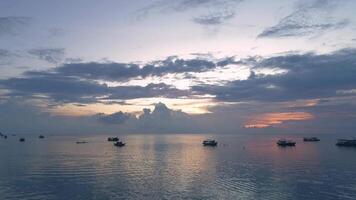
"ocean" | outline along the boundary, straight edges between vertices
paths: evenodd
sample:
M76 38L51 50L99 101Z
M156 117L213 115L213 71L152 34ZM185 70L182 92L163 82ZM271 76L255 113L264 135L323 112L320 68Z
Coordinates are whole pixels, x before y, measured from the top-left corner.
M117 199L254 199L325 200L339 200L356 199L356 148L344 148L335 146L335 142L338 137L334 135L318 135L320 142L302 142L303 135L290 135L286 138L292 139L297 142L296 146L281 148L276 145L276 141L282 137L277 135L221 135L187 134L170 135L119 135L127 144L123 147L115 147L112 143L107 141L108 135L84 136L51 136L45 135L45 139L38 139L38 135L21 135L27 139L22 143L18 141L20 136L9 136L7 140L0 138L0 200L7 200L64 200L81 199L85 200L94 199L100 200ZM209 138L215 139L220 143L215 147L205 147L201 144L203 140ZM88 141L84 144L76 144L76 141Z

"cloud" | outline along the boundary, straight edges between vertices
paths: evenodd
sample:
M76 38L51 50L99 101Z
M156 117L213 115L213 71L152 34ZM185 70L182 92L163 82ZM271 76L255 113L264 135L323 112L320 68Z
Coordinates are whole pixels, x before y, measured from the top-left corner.
M11 58L15 56L17 55L12 52L8 50L4 49L0 49L0 65L3 65L11 63Z
M196 24L207 25L219 25L223 23L225 23L223 22L229 19L232 19L235 15L234 11L229 13L213 13L206 15L204 15L193 18L193 22L198 23Z
M246 80L240 80L232 81L223 86L213 85L201 85L193 86L193 90L200 93L215 95L218 100L225 101L266 101L275 102L330 97L338 95L336 91L343 90L350 90L356 88L356 66L355 49L345 49L327 54L320 55L311 53L301 54L291 54L258 59L253 62L247 62L253 65L250 77ZM252 71L262 69L269 69L280 68L288 72L276 75L257 75Z
M48 74L47 76L37 76L18 78L12 78L4 80L0 80L0 88L5 89L11 91L6 95L9 96L15 97L15 96L31 98L35 98L40 95L42 98L47 97L57 102L63 102L67 103L72 102L89 102L96 101L96 97L103 95L108 94L110 90L107 86L102 84L98 84L92 81L85 81L77 79L72 77L68 77L56 76Z
M289 15L281 19L276 25L266 28L263 32L258 35L259 38L267 37L271 38L294 37L299 37L308 35L312 35L322 33L329 30L333 30L340 29L347 26L350 22L346 19L338 20L330 17L330 13L335 9L340 2L337 2L333 0L316 0L305 2L299 5L297 9Z
M146 16L153 13L172 12L170 11L181 12L186 12L190 10L199 10L194 15L192 21L197 24L207 26L205 25L214 26L221 25L226 21L233 18L236 14L236 6L244 0L161 0L163 1L158 1L144 8L139 10L139 16Z
M29 98L46 98L55 102L66 103L82 103L97 102L103 100L117 100L138 98L159 97L173 98L186 97L192 95L189 90L182 90L178 89L173 86L162 83L148 83L144 86L131 85L127 86L109 86L103 83L107 81L126 81L135 78L144 78L148 76L154 76L159 77L166 74L170 74L207 71L216 67L214 62L202 59L181 59L174 57L166 58L168 59L155 61L141 66L129 63L100 63L96 62L82 63L68 63L48 70L36 71L25 71L22 77L12 78L0 80L0 88L8 91L7 96L25 96ZM62 49L42 49L37 51L32 50L31 53L35 54L46 60L54 62L57 54L62 54Z
M58 64L64 59L65 49L61 48L40 48L38 49L34 49L28 50L28 52L29 54L34 56L41 60L43 60L53 64Z
M8 50L4 49L0 49L0 59L2 59L10 56L13 54Z
M246 101L262 101L275 102L332 97L337 96L354 95L349 92L339 92L356 89L355 81L356 67L355 49L344 49L326 54L304 53L292 53L270 57L251 57L237 61L230 59L218 62L201 59L192 59L188 60L169 57L165 60L155 61L142 66L128 63L74 63L64 64L58 67L43 71L29 71L24 73L22 77L0 80L0 88L8 90L8 96L23 96L35 98L39 96L50 99L56 102L64 102L81 103L156 97L176 98L187 97L194 95L212 95L219 101L237 102ZM177 89L174 85L147 82L145 86L131 85L109 86L102 81L117 81L121 82L137 78L144 78L148 76L155 76L160 77L167 74L194 72L196 76L184 76L188 81L203 72L215 70L217 67L226 66L230 64L238 64L249 65L250 75L247 79L229 80L220 83L210 81L200 82L195 81L191 87L186 89ZM284 73L259 73L259 71L276 71L276 68Z
M127 113L119 112L109 115L105 115L101 114L96 116L100 122L108 124L116 125L120 125L120 127L129 127L131 131L143 133L185 133L197 130L196 124L194 118L188 114L178 110L174 110L170 109L163 103L160 102L155 104L153 111L147 108L143 109L143 113L137 117L136 117L131 114Z
M126 122L128 120L133 117L130 113L124 113L120 111L109 115L102 114L98 114L97 116L99 121L104 123L111 124L122 124Z
M20 33L21 30L23 30L23 28L28 26L30 23L32 19L33 18L27 17L12 16L8 16L6 17L0 17L0 36L8 35L12 35Z
M87 79L104 80L119 81L126 80L131 78L153 76L160 76L171 73L199 72L207 71L216 67L214 62L202 59L182 59L175 57L169 57L164 60L160 60L140 66L136 64L128 63L120 63L110 62L102 63L98 62L78 63L68 63L53 69L51 73L55 74L58 76L73 76ZM45 75L49 73L46 71L33 71L25 73L28 75Z
M43 73L40 75L35 75L19 78L12 78L4 80L0 80L0 88L8 90L7 96L15 97L40 98L46 98L55 102L62 103L91 103L98 102L102 100L116 100L150 97L171 97L176 98L190 95L189 91L179 90L171 86L162 83L158 84L149 84L145 87L139 86L122 86L110 87L105 84L101 84L91 80L85 80L67 76L60 76L56 74L46 73L48 74Z

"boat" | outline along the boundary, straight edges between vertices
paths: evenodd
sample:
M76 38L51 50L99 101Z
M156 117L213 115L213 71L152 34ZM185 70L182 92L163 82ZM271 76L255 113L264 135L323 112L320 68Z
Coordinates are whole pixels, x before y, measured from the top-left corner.
M202 144L205 146L217 146L218 142L214 140L210 139L206 139L208 140L204 140Z
M110 137L109 136L108 141L118 142L119 140L119 138L117 137Z
M336 145L339 146L354 147L356 147L356 139L338 139Z
M82 144L87 143L87 141L77 141L76 144Z
M19 141L21 142L25 142L25 138L20 138Z
M281 139L277 141L277 145L280 146L284 147L287 146L295 146L296 142L295 142L291 140Z
M125 146L125 143L121 141L118 141L114 143L114 146L116 146L120 147Z
M4 134L0 132L0 137L4 137L2 138L7 139L7 135Z
M316 137L304 137L303 140L305 142L313 142L320 141L320 139Z
M39 135L39 139L44 139L44 136L43 135Z

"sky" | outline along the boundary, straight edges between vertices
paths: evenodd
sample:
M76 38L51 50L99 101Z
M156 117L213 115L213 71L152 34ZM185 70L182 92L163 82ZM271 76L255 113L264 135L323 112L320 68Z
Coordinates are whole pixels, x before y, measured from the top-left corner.
M145 133L205 133L226 134L272 133L353 134L356 126L356 1L350 0L141 0L134 1L99 0L33 0L0 0L0 132L16 133L80 134Z

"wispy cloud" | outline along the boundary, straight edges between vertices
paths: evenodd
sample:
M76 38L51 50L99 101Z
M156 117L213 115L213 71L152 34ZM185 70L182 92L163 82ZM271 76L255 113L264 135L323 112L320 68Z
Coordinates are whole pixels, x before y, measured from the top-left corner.
M161 0L163 1L158 1L144 8L139 10L139 16L146 16L150 14L157 13L165 13L173 11L178 12L185 12L193 9L198 11L193 16L192 21L200 25L209 26L217 26L222 24L226 21L232 19L236 15L236 11L238 4L244 0Z
M276 25L266 28L263 32L258 35L259 38L267 37L272 38L295 37L299 37L309 35L319 34L329 30L334 30L346 27L350 22L346 19L335 19L330 16L333 10L337 8L338 4L343 1L327 0L314 0L301 3L297 7L292 13L287 16L282 18Z
M63 61L65 53L65 49L63 48L36 48L38 49L34 49L28 50L28 52L29 54L34 56L41 60L43 60L53 64L58 64L62 61Z
M0 36L7 35L12 35L17 34L30 24L32 18L28 17L10 16L6 17L0 17Z
M233 12L226 12L228 13L222 12L223 13L218 12L220 13L212 13L204 15L203 15L196 17L193 18L193 22L197 23L198 24L210 26L211 25L219 25L223 23L227 20L232 19L235 15L235 13Z

